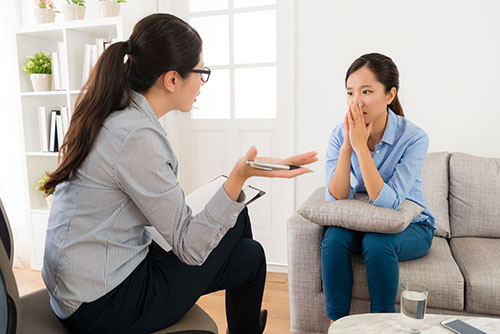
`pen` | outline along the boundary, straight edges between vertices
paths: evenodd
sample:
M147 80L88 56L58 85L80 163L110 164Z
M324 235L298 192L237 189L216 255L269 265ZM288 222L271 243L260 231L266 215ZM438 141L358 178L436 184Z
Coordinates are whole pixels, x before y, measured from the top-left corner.
M301 166L291 165L287 165L274 163L261 161L247 161L246 163L252 167L257 169L266 170L272 170L276 169L287 170L291 170L295 169L302 168Z

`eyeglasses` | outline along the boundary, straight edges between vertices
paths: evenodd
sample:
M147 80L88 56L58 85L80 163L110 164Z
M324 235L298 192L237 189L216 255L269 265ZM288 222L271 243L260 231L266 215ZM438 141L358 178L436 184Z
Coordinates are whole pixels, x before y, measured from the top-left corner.
M192 73L200 73L201 75L201 81L204 83L206 83L209 79L211 73L211 69L205 66L203 70L195 69L183 71L179 71L181 72Z

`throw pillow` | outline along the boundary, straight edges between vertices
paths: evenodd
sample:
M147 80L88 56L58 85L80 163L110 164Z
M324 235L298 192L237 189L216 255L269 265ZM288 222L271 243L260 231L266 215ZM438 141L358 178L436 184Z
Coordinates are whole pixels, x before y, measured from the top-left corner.
M398 210L378 207L369 203L367 194L355 194L355 199L332 201L324 201L325 188L321 187L316 190L304 203L298 210L298 213L306 219L314 223L325 226L337 226L357 231L383 233L392 234L401 232L423 211L422 207L412 201L406 200L402 203Z

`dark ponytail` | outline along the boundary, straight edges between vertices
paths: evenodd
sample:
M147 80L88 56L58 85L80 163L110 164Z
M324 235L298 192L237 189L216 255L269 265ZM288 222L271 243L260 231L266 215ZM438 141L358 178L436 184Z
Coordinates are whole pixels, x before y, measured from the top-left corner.
M401 104L397 95L396 95L392 102L389 104L389 108L396 114L400 116L405 117Z
M134 30L128 41L115 43L109 46L101 56L91 73L87 82L82 88L76 102L70 125L59 154L59 165L54 172L48 173L49 179L40 189L49 194L58 184L71 178L89 153L95 140L106 118L113 112L123 110L131 104L131 90L146 92L162 74L170 70L175 70L183 77L199 63L202 46L202 42L198 33L188 24L175 16L167 14L153 14L142 19L135 25Z
M377 53L369 53L371 54L366 54L360 57L353 62L347 71L345 81L346 87L348 77L354 72L365 66L372 71L378 81L384 85L386 95L393 87L396 88L396 95L393 100L388 106L394 113L403 117L404 117L404 113L398 97L399 87L399 72L395 64L392 59L384 55Z

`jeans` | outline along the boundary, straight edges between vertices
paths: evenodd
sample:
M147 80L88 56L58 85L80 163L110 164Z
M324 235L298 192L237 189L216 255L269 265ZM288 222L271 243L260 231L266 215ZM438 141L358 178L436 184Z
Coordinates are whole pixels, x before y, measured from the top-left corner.
M362 254L366 266L370 299L370 309L371 313L395 312L395 302L398 290L399 278L399 261L405 261L424 256L431 246L434 233L434 229L427 221L411 223L403 232L392 234L368 233L349 230L344 228L332 226L327 228L321 244L321 260L323 285L328 318L336 320L349 314L351 303L351 298L353 283L353 276L351 260L352 254Z
M261 333L259 319L266 274L266 262L263 248L257 241L253 240L250 221L246 207L240 214L234 227L227 232L218 245L211 253L202 266L191 266L181 262L172 252L166 252L153 242L145 259L119 286L95 301L83 304L68 319L59 319L72 333L149 333L170 326L182 317L196 302L200 296L219 290L226 290L226 315L229 329L232 333L251 334Z

